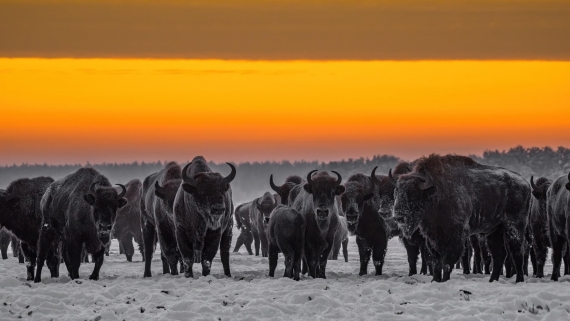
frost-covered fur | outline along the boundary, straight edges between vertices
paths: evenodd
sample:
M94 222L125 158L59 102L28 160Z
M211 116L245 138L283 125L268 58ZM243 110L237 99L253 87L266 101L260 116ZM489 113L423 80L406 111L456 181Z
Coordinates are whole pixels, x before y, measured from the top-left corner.
M187 168L187 175L197 182L196 187L184 182L178 189L174 204L174 213L175 231L179 249L184 263L186 277L193 277L192 267L194 263L202 263L202 275L207 276L210 272L211 263L219 248L225 276L230 276L229 255L232 237L233 219L233 206L231 189L228 181L218 173L212 172L203 157L199 156L194 158Z
M118 240L120 249L126 256L127 261L131 262L134 253L133 240L137 243L139 250L144 257L141 223L141 206L142 184L139 179L133 179L126 184L125 186L127 190L125 197L129 203L126 206L118 210L116 219L112 231L112 236Z
M385 193L380 193L384 186L378 186L373 183L370 177L361 173L350 176L344 185L345 191L341 198L342 202L342 206L348 225L348 230L351 234L356 236L356 242L358 246L360 259L360 270L359 275L363 275L368 273L367 269L371 256L374 264L376 275L381 275L387 248L388 236L387 227L383 218L378 213ZM390 184L385 176L377 175L377 178L384 184Z
M340 205L336 196L340 195L344 192L344 188L337 179L332 177L326 172L319 172L312 177L312 183L305 183L299 193L291 207L298 211L305 216L306 222L304 260L310 276L314 278L326 278L325 274L327 261L329 254L334 244L334 239L339 220Z
M412 172L399 177L395 192L394 217L406 235L410 235L418 228L426 239L434 261L434 281L448 281L452 267L459 259L463 253L467 238L472 234L482 233L487 235L487 240L494 264L490 281L497 280L506 255L505 242L513 256L517 273L517 282L524 281L523 270L523 259L525 235L531 194L529 183L518 174L503 168L478 164L469 157L448 155L446 156L433 155L418 160ZM445 274L441 278L442 268Z
M250 206L252 205L252 201L246 203L238 205L235 210L235 214L236 226L241 232L237 239L235 249L234 247L233 253L238 252L241 246L244 244L249 255L253 255L253 252L251 246L254 240L252 230L252 223L250 219Z
M570 240L570 192L569 190L570 184L569 180L570 174L559 177L555 180L547 191L546 195L547 199L547 212L549 227L550 242L552 247L552 259L553 265L552 280L558 280L560 272L560 267L562 258L567 252L568 241Z
M151 263L157 240L160 244L161 252L161 258L163 266L163 273L166 274L178 275L178 269L177 265L180 259L180 256L175 235L173 207L175 197L182 180L180 166L174 162L169 162L163 169L156 173L150 175L144 180L141 203L141 222L143 237L145 264L144 277L151 277ZM157 183L160 191L156 188Z
M255 256L259 255L260 246L261 244L261 251L262 257L268 257L268 245L267 226L271 213L279 204L274 194L267 192L262 196L252 201L252 203L249 207L249 215L251 223L255 248Z
M27 280L33 280L36 266L37 248L42 222L42 217L40 209L40 202L47 188L54 180L49 177L38 177L30 179L26 178L17 180L11 183L6 190L0 190L0 227L4 227L20 239L21 246L21 250L27 262Z
M110 231L115 219L117 210L127 204L127 200L119 196L116 189L112 186L107 178L94 169L85 167L78 170L74 173L53 182L46 191L41 201L41 210L43 218L40 239L35 282L41 282L41 271L44 263L47 258L52 278L58 276L59 259L58 248L63 245L63 256L69 275L73 279L78 278L83 246L92 256L95 265L90 279L97 280L103 261L105 246L110 240ZM93 183L94 191L90 190Z
M267 228L269 245L269 276L274 278L274 273L277 265L278 255L279 252L283 253L285 260L285 268L284 277L292 278L297 281L300 279L301 263L303 257L306 222L304 216L297 211L287 206L279 205L271 214Z

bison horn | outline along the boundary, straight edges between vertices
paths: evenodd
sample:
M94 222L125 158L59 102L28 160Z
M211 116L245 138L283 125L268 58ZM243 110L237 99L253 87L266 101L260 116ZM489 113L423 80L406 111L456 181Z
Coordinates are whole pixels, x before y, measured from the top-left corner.
M336 181L337 186L341 185L342 181L342 177L341 176L338 172L335 171L331 171L331 172L336 174L337 176L337 183Z
M224 181L229 184L229 183L233 181L236 175L236 169L233 164L227 163L231 168L231 172L228 176L224 177Z
M275 184L273 180L273 176L271 173L270 180L270 185L273 190L278 193L280 192L280 187L276 185Z
M531 176L530 183L531 186L533 190L537 191L538 190L538 186L536 186L535 182L534 184L533 176Z
M389 171L389 176L388 174L390 182L395 186L396 186L397 182L397 180L393 177L392 172L391 168Z
M422 190L426 190L434 185L432 183L422 177L419 177L420 183L421 181L420 187Z
M117 199L121 199L122 198L126 195L126 192L127 190L125 186L121 184L115 184L123 189L122 190L119 194L118 193Z
M311 185L313 181L312 181L311 177L313 173L317 172L319 170L313 170L309 172L307 176L307 181L309 185Z
M89 190L90 194L95 195L95 189L96 191L95 187L98 182L94 182L90 185Z
M189 163L183 168L182 172L182 176L183 180L185 183L195 187L197 185L197 181L193 178L189 176L188 177L187 171L191 163Z
M373 170L370 177L372 181L373 185L378 185L378 186L382 185L379 183L381 183L376 176L376 171L378 167L377 165ZM374 187L375 186L371 187L374 188Z

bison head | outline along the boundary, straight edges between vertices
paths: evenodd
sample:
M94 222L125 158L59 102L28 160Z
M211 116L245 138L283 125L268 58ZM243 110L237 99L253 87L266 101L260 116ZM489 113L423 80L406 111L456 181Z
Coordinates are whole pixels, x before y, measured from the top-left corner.
M286 205L287 205L288 200L291 189L295 186L303 183L303 179L298 176L292 176L288 177L283 185L279 186L274 183L273 179L273 175L271 175L270 178L270 185L273 190L280 196L281 200L281 204Z
M118 194L116 189L108 186L101 186L97 187L98 182L95 182L90 185L89 191L90 192L84 195L84 200L91 206L92 214L99 232L101 241L104 243L108 243L109 239L109 234L116 218L116 213L118 209L123 207L127 204L127 200L124 197L126 193L126 189L124 185L116 184L121 187L122 191Z
M535 198L539 200L546 201L546 193L551 183L547 178L540 177L535 184L535 183L532 175L531 177L530 182L532 189L532 193Z
M385 220L388 220L392 218L393 207L394 203L394 199L395 181L390 171L388 176L382 175L376 175L376 169L375 167L371 174L370 178L378 188L378 213L381 218Z
M318 170L313 170L307 174L307 182L303 187L305 191L313 196L313 202L315 214L318 221L326 221L335 210L335 200L337 195L341 195L345 191L345 187L341 185L342 179L341 175L335 171L331 171L337 175L337 179L335 179L325 172L318 173L314 179L310 176Z
M374 183L367 177L361 174L356 174L364 176L364 181L349 180L348 182L344 184L345 190L341 198L342 208L347 221L347 227L350 233L354 233L358 226L359 221L362 214L365 202L373 198L374 196Z
M236 177L236 169L232 164L227 163L231 168L231 172L228 176L224 177L218 173L206 172L202 172L197 174L193 177L188 176L188 169L192 162L184 167L182 173L183 183L182 188L185 192L192 195L196 203L199 213L208 221L215 226L219 226L223 217L226 212L226 196L230 186L230 182Z
M181 179L176 179L174 180L170 180L163 186L160 185L158 181L156 181L154 186L155 188L154 194L165 202L167 206L167 210L169 211L173 208L174 200L180 185Z
M401 229L406 237L411 237L412 233L419 227L420 220L424 213L429 210L432 206L437 189L429 180L417 174L408 174L399 177L394 193L395 197L394 208L394 219Z
M257 209L261 214L263 219L263 225L266 227L269 221L271 212L277 207L277 203L274 197L269 193L265 193L263 197L261 199L261 203L259 198L255 200L255 204Z

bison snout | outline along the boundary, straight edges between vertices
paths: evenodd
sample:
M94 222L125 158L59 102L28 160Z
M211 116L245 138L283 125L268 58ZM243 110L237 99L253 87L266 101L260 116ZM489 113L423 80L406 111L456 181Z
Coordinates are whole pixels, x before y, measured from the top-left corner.
M211 214L214 215L221 215L225 213L225 207L224 205L216 204L211 207Z
M268 217L264 217L264 223L267 224L269 223L270 218Z
M316 210L317 218L320 220L326 220L328 217L329 213L329 209L327 208L319 208Z
M112 228L112 224L108 223L100 223L99 226L99 231L102 232L110 232L111 228Z

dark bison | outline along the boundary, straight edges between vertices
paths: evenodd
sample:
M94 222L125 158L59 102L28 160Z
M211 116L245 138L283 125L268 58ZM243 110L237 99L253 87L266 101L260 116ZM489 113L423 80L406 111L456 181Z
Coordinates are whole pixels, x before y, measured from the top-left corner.
M269 276L274 278L274 273L277 265L278 253L283 253L285 260L285 268L284 277L292 278L297 281L300 279L301 267L301 262L303 258L304 245L306 222L304 216L297 211L287 206L279 205L271 214L267 229L269 241Z
M37 249L42 222L42 217L40 209L40 202L44 194L48 187L54 180L49 177L38 177L31 179L26 178L17 180L11 183L6 190L0 190L0 227L3 227L19 238L21 251L27 262L27 280L33 280L36 265Z
M142 193L141 206L141 221L144 249L145 267L143 277L152 277L151 268L151 262L157 241L160 243L163 272L165 274L169 273L173 275L178 275L178 269L177 265L180 259L180 255L177 244L175 233L173 207L176 194L182 181L181 170L180 166L174 162L169 162L163 169L156 173L150 175L144 180Z
M341 249L341 247L343 251L343 255L345 262L348 262L348 244L349 240L348 236L349 234L347 226L347 221L345 216L339 216L339 223L335 237L334 245L332 250L329 255L329 259L337 260Z
M241 231L237 239L235 248L234 248L233 252L238 252L241 246L244 244L249 255L253 255L253 252L251 246L253 242L252 223L250 219L250 207L253 203L251 201L240 205L236 207L235 212L236 227Z
M562 176L556 179L547 191L547 212L549 227L550 243L552 247L552 254L553 270L551 279L557 281L560 275L560 269L562 257L567 254L567 248L570 237L570 172L567 176Z
M506 256L506 245L513 257L517 273L516 282L524 282L523 269L523 261L525 234L530 203L530 186L520 175L506 169L493 166L482 165L467 157L450 155L444 156L432 155L418 160L412 172L399 177L395 192L394 217L406 235L410 235L419 228L426 240L433 259L434 269L434 281L445 281L449 279L452 268L464 252L466 241L472 234L486 234L493 261L493 269L490 281L497 280Z
M302 185L306 182L299 176L294 175L287 177L283 185L279 186L276 185L273 180L273 174L270 177L270 185L273 190L280 196L281 204L285 205L289 205L289 196L292 189L296 186ZM295 194L293 198L294 199L298 193L298 189L297 188Z
M228 163L231 168L231 173L226 177L211 171L204 158L198 155L182 171L183 182L177 193L174 205L174 217L176 237L185 268L185 277L193 277L192 263L202 263L202 276L209 275L212 261L217 252L219 246L222 265L226 276L231 276L229 261L229 255L232 238L233 218L233 209L232 194L230 183L235 177L236 173L235 167Z
M318 170L312 170L307 176L307 183L303 185L293 204L292 208L298 211L305 216L306 224L304 258L310 276L314 278L326 278L326 265L329 254L333 247L335 235L339 222L339 217L340 205L337 200L336 196L341 194L345 191L345 187L341 185L342 179L340 174L333 171L337 176L337 179L333 178L326 172L319 172L313 177L310 176Z
M250 216L255 248L255 256L259 255L260 244L261 246L261 251L262 257L268 257L268 240L266 228L269 221L270 215L273 210L278 204L276 197L267 191L262 197L255 199L249 207L250 211Z
M128 205L118 210L116 219L112 229L112 236L118 240L119 244L120 252L125 254L127 261L131 262L134 253L133 240L137 243L139 250L144 258L141 222L141 206L142 184L139 179L133 179L126 184L126 192L125 197L128 201Z
M95 264L90 279L97 280L104 258L105 246L110 240L110 232L115 220L117 210L127 205L127 200L123 197L127 191L121 184L122 192L118 193L112 186L107 178L92 168L81 168L74 173L53 182L48 188L41 201L41 209L43 217L35 282L41 282L41 271L46 258L50 261L55 259L59 260L57 255L48 258L48 253L57 254L59 243L63 240L63 256L69 275L73 279L78 278L83 246L92 257ZM57 277L58 271L49 266L53 277Z

